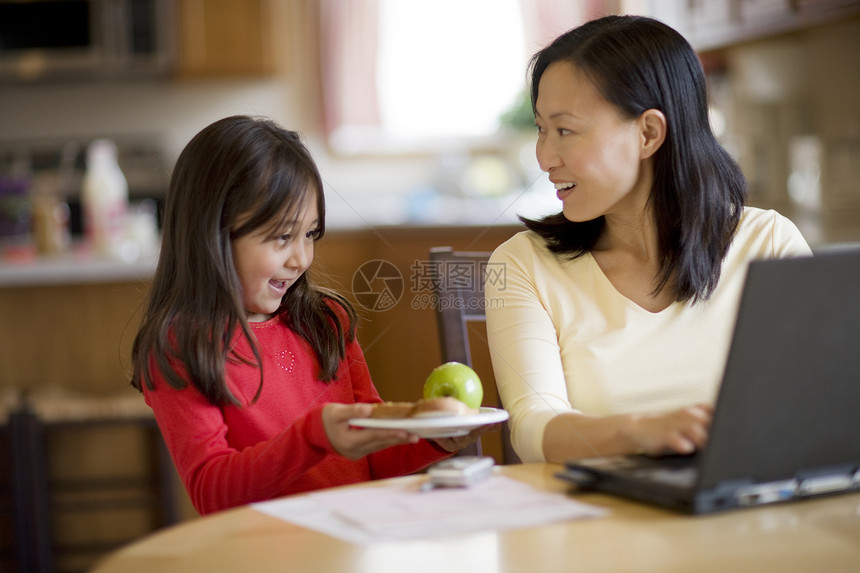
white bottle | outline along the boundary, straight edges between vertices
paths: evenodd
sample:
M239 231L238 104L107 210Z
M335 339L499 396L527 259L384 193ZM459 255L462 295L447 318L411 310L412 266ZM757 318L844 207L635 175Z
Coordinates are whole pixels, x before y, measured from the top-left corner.
M106 139L98 139L91 143L87 151L87 165L82 186L82 195L83 221L85 234L96 254L101 256L122 257L123 245L125 241L125 221L128 208L128 188L127 181L118 164L117 157L117 147L113 141Z

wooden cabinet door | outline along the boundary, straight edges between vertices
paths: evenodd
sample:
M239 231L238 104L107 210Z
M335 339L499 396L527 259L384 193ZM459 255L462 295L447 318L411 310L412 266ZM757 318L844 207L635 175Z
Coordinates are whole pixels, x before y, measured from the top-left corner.
M205 77L264 76L275 73L281 54L277 53L277 44L274 40L278 27L283 24L280 17L281 13L271 0L178 0L179 42L179 76L184 78Z

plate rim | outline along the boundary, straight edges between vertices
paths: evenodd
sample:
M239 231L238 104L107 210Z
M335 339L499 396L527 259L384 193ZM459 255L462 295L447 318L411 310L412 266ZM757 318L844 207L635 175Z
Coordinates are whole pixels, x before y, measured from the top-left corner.
M460 415L426 418L352 418L348 420L349 425L371 429L383 429L406 430L414 433L424 430L433 430L471 428L506 421L509 416L507 411L503 408L481 407L478 414ZM494 418L487 421L486 417Z

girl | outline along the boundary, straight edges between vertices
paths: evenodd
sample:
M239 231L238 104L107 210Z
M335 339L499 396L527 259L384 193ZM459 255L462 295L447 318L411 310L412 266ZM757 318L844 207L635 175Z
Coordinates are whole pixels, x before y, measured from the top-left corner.
M512 443L523 461L565 461L581 457L633 453L690 453L706 443L715 393L720 380L746 268L749 259L810 254L810 249L795 226L777 213L744 206L746 184L738 166L716 140L709 126L704 73L694 51L678 33L654 19L632 16L610 16L587 23L562 35L532 59L531 99L538 129L537 159L557 191L562 213L539 220L523 220L529 230L517 235L497 249L490 261L506 265L506 284L487 284L486 297L504 303L487 305L488 337L500 396L511 417Z
M313 259L314 243L323 236L325 208L322 182L314 162L297 135L265 120L239 116L219 120L195 135L177 160L165 206L162 249L142 324L133 346L133 385L144 393L194 506L202 514L283 495L417 471L477 439L477 435L428 443L402 430L355 430L348 425L349 418L369 416L372 402L380 402L354 334L356 315L344 297L314 286L306 273Z

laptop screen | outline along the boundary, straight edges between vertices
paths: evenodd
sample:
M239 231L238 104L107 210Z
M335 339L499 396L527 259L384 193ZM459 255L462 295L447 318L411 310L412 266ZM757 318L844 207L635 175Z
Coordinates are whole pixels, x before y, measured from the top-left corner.
M860 463L860 249L822 253L812 257L751 262L708 443L702 454L698 487L708 488L737 481L777 481L808 472L813 475L829 468Z

